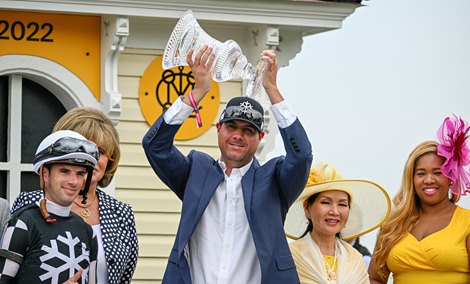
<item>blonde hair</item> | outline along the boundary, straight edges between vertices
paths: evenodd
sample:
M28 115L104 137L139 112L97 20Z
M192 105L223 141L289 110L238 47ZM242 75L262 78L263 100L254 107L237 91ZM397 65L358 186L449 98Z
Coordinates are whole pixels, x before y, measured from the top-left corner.
M117 169L120 158L119 137L118 132L108 117L98 110L90 107L78 107L70 110L59 119L53 128L53 132L60 130L72 130L79 133L89 140L94 142L99 148L108 158L108 163L103 178L97 183L101 187L107 187L112 180Z
M386 261L391 249L411 231L419 219L420 213L420 202L418 197L415 193L414 184L414 171L417 160L424 155L432 153L437 154L437 143L434 141L425 141L416 146L410 154L404 168L401 185L399 191L393 199L393 209L388 219L381 228L376 244L374 253L378 275L385 280L388 269L386 265ZM459 199L457 195L452 194L450 201L454 203Z

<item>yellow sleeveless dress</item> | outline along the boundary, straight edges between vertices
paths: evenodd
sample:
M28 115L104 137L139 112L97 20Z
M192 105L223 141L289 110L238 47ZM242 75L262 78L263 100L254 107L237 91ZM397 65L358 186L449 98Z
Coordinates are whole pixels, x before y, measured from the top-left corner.
M459 207L457 207L451 220L447 227L430 235L420 241L418 241L410 232L406 237L393 247L388 256L387 261L387 265L394 278L394 284L414 284L418 283L435 284L466 284L470 283L470 278L469 261L466 246L466 238L470 233L470 210Z

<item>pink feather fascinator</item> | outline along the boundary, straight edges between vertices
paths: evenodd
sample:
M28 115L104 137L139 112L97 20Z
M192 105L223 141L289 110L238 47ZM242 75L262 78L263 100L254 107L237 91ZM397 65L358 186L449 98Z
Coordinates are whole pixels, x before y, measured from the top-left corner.
M441 167L441 172L452 181L451 192L457 195L463 196L470 192L470 152L468 142L470 127L462 118L458 118L454 115L452 118L446 117L444 121L438 130L437 137L438 146L437 149L437 154L447 159Z

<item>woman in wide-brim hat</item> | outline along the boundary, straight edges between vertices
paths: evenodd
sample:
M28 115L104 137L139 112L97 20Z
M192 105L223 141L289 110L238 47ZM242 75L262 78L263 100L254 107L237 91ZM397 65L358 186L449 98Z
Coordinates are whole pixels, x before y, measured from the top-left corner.
M391 208L389 196L383 188L373 182L365 180L348 180L343 178L337 173L332 165L320 165L312 170L306 188L289 210L285 223L286 236L297 240L289 244L301 283L329 283L354 284L369 283L367 269L360 253L350 245L347 241L378 228L388 216Z

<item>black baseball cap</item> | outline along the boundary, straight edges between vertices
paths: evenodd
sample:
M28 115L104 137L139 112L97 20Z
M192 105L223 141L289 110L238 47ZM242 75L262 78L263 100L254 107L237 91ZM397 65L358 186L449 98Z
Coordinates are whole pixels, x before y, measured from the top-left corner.
M219 121L221 123L233 120L242 120L251 123L259 132L263 132L264 120L264 112L263 108L260 103L253 99L248 97L235 97L230 100L221 114Z

